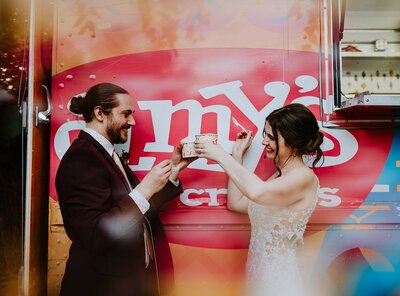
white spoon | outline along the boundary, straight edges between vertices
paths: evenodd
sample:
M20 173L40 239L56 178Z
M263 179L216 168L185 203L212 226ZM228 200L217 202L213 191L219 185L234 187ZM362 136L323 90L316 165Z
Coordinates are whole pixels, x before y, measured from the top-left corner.
M243 131L247 133L247 130L235 119L232 115L232 121L236 126L240 127Z

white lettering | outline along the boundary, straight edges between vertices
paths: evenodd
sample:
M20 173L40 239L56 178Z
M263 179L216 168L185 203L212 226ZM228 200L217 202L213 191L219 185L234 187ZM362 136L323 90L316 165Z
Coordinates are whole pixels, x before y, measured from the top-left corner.
M224 95L258 128L253 140L253 144L250 146L249 150L244 159L244 164L249 170L254 171L258 163L264 148L262 144L262 134L264 122L267 115L275 109L283 106L290 90L290 86L283 82L272 82L265 85L264 89L266 94L274 97L270 103L264 106L259 113L257 110L240 88L243 85L241 81L233 81L204 88L199 90L199 93L206 99L210 99L220 95ZM229 121L224 124L229 125Z
M71 142L69 132L76 130L82 130L86 125L84 120L75 120L73 121L68 121L61 125L57 131L54 138L54 146L57 157L61 159L70 146ZM122 144L116 144L115 147L116 152L120 154L124 151L129 151L129 148L131 136L131 131L129 128L128 133L127 142ZM154 164L155 158L151 164L149 170L152 166Z
M336 193L340 190L337 188L329 188L325 187L320 189L318 193L319 198L325 199L317 203L321 206L328 207L335 207L340 205L341 203L341 199L340 197L336 195L331 195ZM333 194L328 194L331 193Z
M195 194L200 195L206 192L209 196L208 197L210 201L208 202L208 206L221 206L216 197L221 194L227 195L227 189L225 188L218 189L214 188L209 188L207 189L198 189L200 190L192 189L187 189L182 193L180 197L180 201L185 205L193 207L202 205L204 203L199 199L204 199L203 197L196 199L189 199L190 194ZM318 202L319 206L328 207L338 207L341 203L341 197L333 194L338 193L339 189L337 188L332 188L324 187L319 189L318 195L319 199L323 199Z
M204 193L204 190L200 189L201 190L191 189L186 189L180 196L180 201L185 205L193 207L194 206L198 206L202 204L203 203L197 200L191 200L189 199L189 195L193 193L197 194L201 194Z
M78 121L68 121L61 125L57 131L54 138L54 146L57 157L61 160L63 156L70 146L71 142L70 141L70 137L69 132L75 130L80 130L84 128L85 126L85 121L81 120L76 120Z
M189 195L191 194L195 194L199 195L204 193L205 192L209 194L209 197L210 201L208 202L208 206L219 206L220 204L218 203L217 196L221 194L227 194L227 190L226 188L218 189L214 188L210 188L208 189L198 189L200 190L192 189L186 189L180 196L180 201L184 204L191 207L198 206L203 204L203 202L198 199L197 200L193 199L189 199Z
M152 119L155 142L145 143L144 152L173 152L173 146L168 144L170 133L172 115L179 110L188 110L188 135L183 141L189 140L201 131L202 116L207 113L217 113L217 125L218 141L227 152L231 153L234 141L229 141L231 109L223 105L215 105L204 107L197 100L186 100L174 105L171 100L150 101L138 101L140 110L150 110ZM283 106L290 92L290 87L286 82L278 81L265 84L264 92L273 99L266 98L267 103L259 112L240 88L244 85L241 81L237 80L203 88L198 90L204 99L211 99L221 95L225 95L258 129L255 133L253 143L244 159L244 165L253 172L257 166L264 148L262 144L262 133L265 117L274 110ZM321 147L325 153L336 148L339 152L339 156L325 156L323 166L335 166L346 162L353 158L358 150L358 143L354 136L347 130L331 129L322 128L320 121L320 129L338 141L340 147L335 147L335 143L326 136ZM83 128L85 124L83 120L67 121L57 130L54 140L54 145L57 156L61 159L70 145L69 131ZM301 75L296 78L295 84L301 88L299 92L304 93L316 90L319 81L310 75ZM137 165L129 165L133 171L149 171L155 163L155 157L140 157ZM207 164L207 159L198 159L188 167L195 169L214 171L224 171L218 164ZM303 96L292 101L306 106L319 105L319 98L314 96ZM116 145L116 152L129 151L131 133L129 130L128 141L124 144ZM308 162L313 159L304 159Z
M325 167L342 164L348 161L354 157L358 150L358 143L354 136L349 131L345 130L322 128L322 122L318 121L320 128L324 133L329 135L336 139L339 143L339 150L340 152L338 156L325 156L323 160L321 159L317 165ZM297 77L295 83L302 88L299 92L306 92L314 90L318 85L318 81L314 77L305 75ZM291 103L299 103L306 106L317 105L319 106L319 98L314 96L304 96L296 99ZM321 146L322 151L326 152L334 149L335 147L334 142L327 137L324 137L323 143ZM313 159L304 158L308 165L311 165ZM326 100L323 101L325 111L326 109Z
M227 189L220 189L213 188L209 189L205 189L205 193L206 191L210 196L210 201L208 204L208 206L218 206L220 205L217 200L218 193L219 194L227 194Z
M152 120L154 128L155 142L151 143L146 143L144 151L149 152L172 152L174 147L168 144L172 115L174 113L180 110L187 110L189 115L188 118L188 136L181 141L193 141L193 136L201 133L201 128L202 116L207 113L217 113L217 126L218 142L226 151L231 151L233 146L233 142L229 140L229 125L231 113L230 109L226 106L221 105L217 105L202 107L198 101L192 100L187 100L173 106L171 100L165 100L161 101L139 101L138 104L141 110L150 110L152 115ZM222 171L222 168L216 164L207 164L207 159L199 159L191 164L190 168L214 171Z

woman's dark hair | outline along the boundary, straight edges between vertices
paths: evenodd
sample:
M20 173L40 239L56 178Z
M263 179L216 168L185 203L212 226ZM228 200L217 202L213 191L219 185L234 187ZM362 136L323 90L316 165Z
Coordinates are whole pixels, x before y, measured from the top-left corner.
M94 113L93 113L95 106L100 106L103 110L106 115L110 114L111 110L119 105L119 103L114 95L119 94L129 94L126 90L114 84L110 83L101 83L91 87L87 92L85 96L77 96L72 98L70 104L70 111L76 114L82 114L86 122L90 122L93 118Z
M295 103L287 105L274 111L267 116L265 123L269 122L277 145L276 152L274 159L274 165L278 172L278 176L281 176L281 171L277 164L277 158L279 150L278 139L278 131L284 139L287 145L291 147L293 150L297 150L300 155L313 155L315 158L312 164L314 169L316 165L323 156L323 153L320 147L323 141L324 134L319 131L319 127L316 119L312 112L302 104Z

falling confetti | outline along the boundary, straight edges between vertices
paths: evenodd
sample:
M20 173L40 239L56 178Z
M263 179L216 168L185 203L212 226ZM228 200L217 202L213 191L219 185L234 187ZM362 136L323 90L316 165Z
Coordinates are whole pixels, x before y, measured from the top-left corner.
M366 75L366 74L363 70L362 75L363 79L365 79Z
M366 83L362 83L361 87L364 89L367 87Z
M166 14L173 19L176 20L178 19L178 17L176 13L169 9L164 9L164 13Z
M392 82L391 81L389 85L391 90L392 90L393 86Z
M283 23L288 21L290 16L286 16L273 20L273 24L275 25Z
M377 89L380 89L380 86L378 82L377 85Z
M393 77L393 70L390 70L389 72L389 76L392 77Z
M221 4L216 1L212 0L208 0L209 3L218 8L221 8L222 7Z
M110 13L115 15L118 16L120 15L120 12L116 9L113 7L109 7L111 6L107 7L106 6L106 10Z
M355 82L356 81L358 81L358 75L354 75Z
M191 22L192 25L195 25L198 21L200 19L201 15L200 13L197 13L193 18Z
M377 69L376 73L376 77L379 77L380 75L380 73Z

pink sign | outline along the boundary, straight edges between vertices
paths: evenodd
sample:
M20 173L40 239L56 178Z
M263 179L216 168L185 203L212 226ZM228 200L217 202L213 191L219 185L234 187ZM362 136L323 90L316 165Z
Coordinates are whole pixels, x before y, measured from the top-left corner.
M318 54L309 52L257 49L227 49L188 49L159 51L120 56L85 64L53 76L53 106L51 140L50 196L57 201L54 180L59 161L84 124L83 118L70 112L68 106L71 97L82 93L95 84L103 82L114 83L128 90L134 101L136 126L132 128L127 145L118 148L122 151L130 150L129 166L141 179L153 165L169 157L178 142L194 140L194 135L212 133L218 135L218 143L230 153L236 133L241 130L231 120L233 115L241 125L255 134L254 141L245 160L245 166L265 179L274 171L271 161L263 159L262 132L265 118L272 110L294 102L302 103L310 108L320 120L318 68ZM394 130L384 130L379 134L363 130L323 129L325 137L323 146L325 161L317 171L321 186L317 208L310 223L320 223L326 226L343 221L361 204L376 183L388 156ZM230 212L226 208L227 176L217 164L202 159L196 161L180 176L185 190L181 196L170 203L167 210L161 215L164 224L185 225L244 225L248 223L247 217ZM233 231L232 235L226 234L222 237L212 231L187 235L184 231L168 233L168 240L173 243L212 248L246 248L248 232Z

